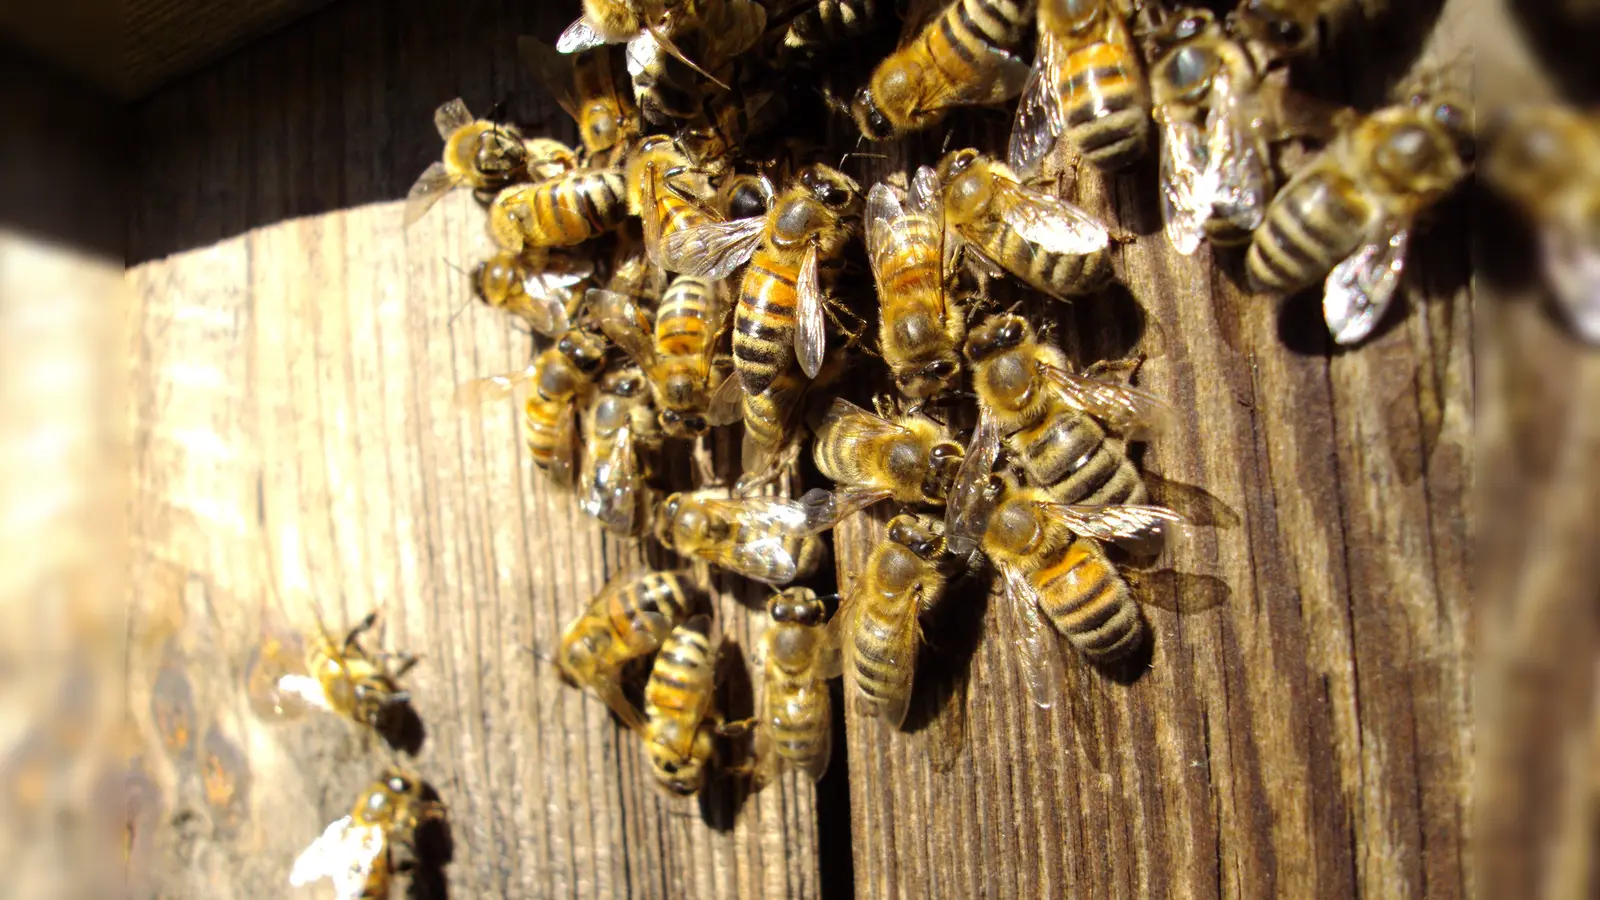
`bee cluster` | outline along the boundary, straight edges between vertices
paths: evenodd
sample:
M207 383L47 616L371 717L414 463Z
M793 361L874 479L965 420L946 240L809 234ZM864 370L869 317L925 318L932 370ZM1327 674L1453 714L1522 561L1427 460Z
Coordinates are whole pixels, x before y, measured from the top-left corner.
M472 114L456 99L436 111L444 155L418 178L405 207L408 226L450 189L469 187L484 205L495 254L470 272L477 297L528 325L544 346L525 370L463 384L456 398L466 406L518 395L531 461L612 534L658 543L693 567L616 576L561 636L557 662L568 680L595 693L640 740L659 787L678 796L699 791L724 739L747 739L751 764L735 768L761 786L787 766L821 778L831 745L828 679L843 676L852 708L898 727L908 710L922 616L964 572L991 567L1002 586L1014 646L1033 702L1046 709L1060 701L1062 635L1092 664L1116 664L1146 642L1146 628L1121 566L1187 527L1182 515L1153 503L1127 447L1161 430L1169 405L1131 384L1138 360L1110 360L1078 370L1029 317L999 310L990 289L1023 290L1059 300L1096 295L1114 281L1111 247L1134 239L1057 196L1046 162L1061 155L1106 172L1124 169L1156 145L1165 239L1182 255L1206 243L1243 246L1244 271L1254 289L1284 295L1320 283L1332 338L1350 344L1370 334L1395 294L1416 220L1468 174L1466 110L1444 93L1422 94L1367 114L1331 109L1320 131L1291 122L1281 69L1315 40L1322 3L1294 0L1244 0L1233 13L1113 0L914 0L898 19L900 42L838 101L833 86L853 47L897 26L888 4L871 0L584 0L584 15L551 46L523 37L520 54L578 125L578 149ZM1005 160L969 147L864 188L783 124L812 93L783 87L813 78L867 140L882 141L933 128L959 107L1017 103ZM752 718L727 722L714 703L719 631L700 598L707 565L775 588L759 650L760 692ZM900 508L834 614L804 581L827 555L826 533L847 516L888 499ZM312 666L329 677L279 684L364 721L398 692L393 672L348 667L353 639ZM404 810L384 823L438 816L398 774L380 781L326 844L357 848L377 872L385 834L363 809ZM838 396L842 375L868 355L881 358L898 396L879 396L872 411ZM739 480L719 487L709 455L715 428L742 425ZM661 496L664 447L695 445L699 487ZM833 487L786 492L804 452ZM1278 144L1302 143L1303 161L1280 185ZM624 673L653 655L640 706ZM875 288L852 282L852 259L863 251ZM306 862L295 878L338 874Z

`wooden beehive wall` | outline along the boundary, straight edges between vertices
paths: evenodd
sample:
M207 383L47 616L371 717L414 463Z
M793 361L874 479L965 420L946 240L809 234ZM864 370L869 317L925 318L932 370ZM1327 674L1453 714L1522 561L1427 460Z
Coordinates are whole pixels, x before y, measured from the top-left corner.
M1462 217L1449 215L1416 250L1405 307L1363 348L1333 351L1310 297L1279 304L1242 294L1209 251L1181 259L1157 235L1153 165L1108 183L1081 178L1076 199L1143 235L1117 257L1132 299L1073 307L1057 334L1080 359L1144 352L1143 385L1180 409L1179 428L1143 456L1170 501L1204 509L1208 525L1147 588L1156 647L1149 672L1125 685L1073 666L1071 712L1030 708L998 630L999 606L961 593L937 650L966 680L967 742L948 772L929 767L922 729L897 734L847 715L847 753L818 788L791 777L754 797L721 787L703 804L672 805L651 791L639 749L595 703L562 686L541 656L605 578L637 558L544 484L519 448L513 410L481 420L452 408L456 382L522 365L529 343L469 300L460 266L482 253L481 214L460 194L403 232L397 200L438 150L431 109L458 93L476 111L505 98L512 118L569 138L572 126L517 67L516 35L554 36L576 9L505 1L461 6L345 0L137 104L128 247L133 458L131 698L163 808L135 871L183 896L282 896L289 861L388 759L337 721L270 722L252 711L239 686L264 635L321 621L336 629L378 605L387 612L383 645L425 655L409 681L429 736L414 762L450 803L455 847L448 888L458 897L816 897L1016 897L1452 897L1466 894L1464 782L1469 778L1467 628L1473 326ZM839 528L835 551L843 589L881 527L878 515ZM726 629L748 651L760 629L751 594L718 600ZM175 697L193 700L189 742L163 746L154 710ZM1004 118L974 116L955 135L998 149ZM1348 92L1371 103L1380 72L1351 81ZM941 134L910 143L915 163L938 151ZM866 167L874 175L906 163L903 147Z

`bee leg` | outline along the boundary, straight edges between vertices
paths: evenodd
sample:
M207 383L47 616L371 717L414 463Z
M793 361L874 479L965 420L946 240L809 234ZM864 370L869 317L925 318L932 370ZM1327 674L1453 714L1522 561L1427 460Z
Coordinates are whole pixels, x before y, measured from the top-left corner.
M754 730L758 722L755 716L743 719L725 722L716 727L716 733L720 736L730 738L740 737L750 733Z
M375 627L379 611L375 609L370 612L350 630L343 642L343 650L347 652L357 645L359 638L365 633Z
M421 656L407 652L397 654L383 653L379 657L386 659L392 658L398 662L398 667L389 675L393 679L398 679L402 677L414 667L421 660Z

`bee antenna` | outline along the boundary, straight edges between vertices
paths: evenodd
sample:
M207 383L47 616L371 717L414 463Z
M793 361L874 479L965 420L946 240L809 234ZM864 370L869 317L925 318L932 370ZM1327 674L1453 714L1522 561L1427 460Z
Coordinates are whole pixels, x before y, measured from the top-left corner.
M851 151L842 155L839 162L835 168L842 169L846 161L852 158L874 158L887 160L889 158L886 154L855 151ZM860 140L856 146L860 146Z

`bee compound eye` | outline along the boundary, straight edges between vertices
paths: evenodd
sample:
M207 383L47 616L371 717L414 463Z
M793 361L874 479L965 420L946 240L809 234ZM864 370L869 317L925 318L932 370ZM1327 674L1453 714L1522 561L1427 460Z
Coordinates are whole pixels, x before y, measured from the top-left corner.
M708 425L705 419L699 416L692 416L684 420L683 424L685 429L694 434L702 434L707 430Z

